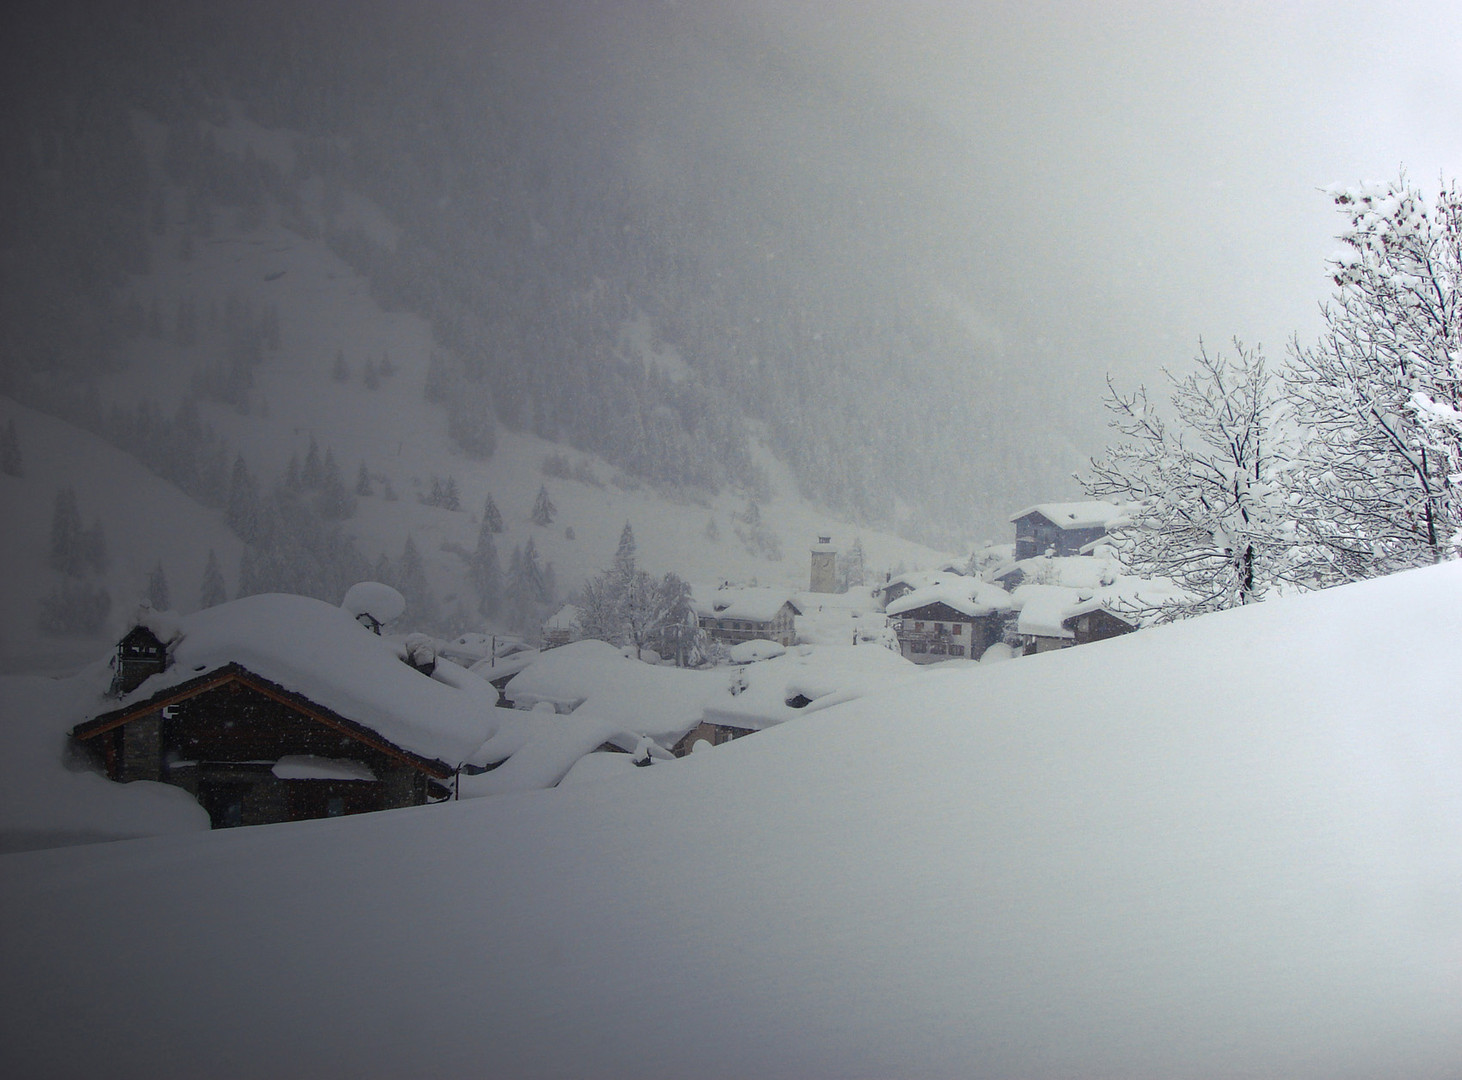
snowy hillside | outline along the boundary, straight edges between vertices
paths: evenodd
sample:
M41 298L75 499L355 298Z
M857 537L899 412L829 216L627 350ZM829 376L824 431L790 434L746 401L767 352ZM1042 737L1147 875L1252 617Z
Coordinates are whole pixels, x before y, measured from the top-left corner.
M1462 1054L1462 737L1454 665L1462 634L1462 566L1454 564L1226 613L1023 661L940 673L693 756L591 784L372 815L10 855L0 860L0 1068L6 1075L820 1077L1451 1077Z
M231 596L242 543L227 528L220 513L204 507L124 454L88 433L0 396L0 428L13 420L24 456L24 476L0 475L0 502L6 523L0 530L0 559L8 571L0 576L0 611L7 613L0 631L0 671L53 674L73 670L96 659L116 637L121 624L146 594L149 574L159 562L164 566L174 605L184 610L196 609L208 550L216 551ZM37 633L37 614L42 600L61 578L46 567L57 491L68 487L75 490L78 510L87 526L100 521L107 546L107 568L100 576L113 600L106 633L96 638L54 637Z
M809 546L828 533L843 550L860 538L869 571L934 565L948 555L875 530L856 528L801 497L791 473L762 446L755 453L770 482L771 496L756 500L760 526L742 526L754 498L742 492L657 491L591 455L500 426L490 458L469 456L449 437L447 411L425 399L434 336L424 318L380 307L365 280L272 200L256 214L219 214L206 235L194 235L181 187L164 183L148 273L133 276L125 291L144 328L125 347L125 364L94 379L100 409L173 417L182 403L197 394L200 422L219 436L230 460L239 453L265 493L283 478L291 458L305 461L311 442L332 455L349 486L364 466L373 482L341 529L368 562L400 556L409 536L419 550L448 629L489 628L478 612L459 552L473 549L487 496L500 508L506 530L495 539L504 571L513 548L532 540L542 560L555 566L559 600L608 564L626 521L634 526L641 566L696 582L749 581L806 589ZM2 502L15 525L4 538L6 565L36 570L8 576L0 600L12 617L0 643L0 669L57 671L94 657L98 642L114 638L160 560L170 581L172 603L184 612L195 609L208 546L216 549L230 597L236 592L241 544L210 511L137 465L128 455L64 423L0 397L0 427L13 416L28 472L22 482L0 475ZM114 608L105 628L83 642L32 643L33 612L53 582L41 571L56 490L74 486L85 522L101 521L112 559L97 583L110 589ZM210 130L222 152L292 167L293 134L263 129L236 116ZM319 211L319 184L310 183L304 211L335 227L350 227L386 250L398 232L377 206L348 191L330 215ZM247 386L222 385L242 328L272 320L277 343L247 365ZM624 349L673 377L678 361L671 350L655 351L641 322L625 326ZM135 121L161 180L164 132L140 113ZM462 507L457 512L419 501L451 478ZM529 514L542 484L558 510L549 526L533 525ZM551 456L568 465L569 476L544 475Z

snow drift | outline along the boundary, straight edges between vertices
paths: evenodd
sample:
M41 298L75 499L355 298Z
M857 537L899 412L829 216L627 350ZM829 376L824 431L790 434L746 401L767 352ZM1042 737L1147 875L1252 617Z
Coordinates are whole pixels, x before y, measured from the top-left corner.
M8 855L0 859L0 1071L8 1075L826 1077L1447 1077L1462 1059L1462 727L1454 664L1462 638L1462 564L1207 617L1061 653L940 673L624 779L383 814Z

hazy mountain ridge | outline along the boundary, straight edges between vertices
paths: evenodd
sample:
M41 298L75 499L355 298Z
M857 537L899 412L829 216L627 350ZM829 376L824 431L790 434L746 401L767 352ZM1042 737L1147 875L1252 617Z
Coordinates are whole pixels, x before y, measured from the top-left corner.
M71 642L35 636L35 612L61 577L43 571L9 578L4 607L17 615L4 644L6 665L31 670L98 656L148 591L150 574L161 564L179 611L198 607L204 555L216 548L228 596L265 589L300 590L335 602L352 579L403 575L408 542L420 563L415 581L398 583L421 594L413 625L443 631L511 627L507 610L484 614L469 581L467 557L478 541L485 499L492 497L505 522L495 539L500 569L508 575L512 552L532 542L543 567L554 567L556 603L608 563L626 520L637 528L642 565L708 584L728 578L807 587L806 545L829 531L846 547L859 535L872 568L933 564L941 555L874 530L857 530L796 496L794 481L755 437L750 444L763 477L756 545L738 538L739 521L754 505L744 493L656 489L592 454L571 454L531 434L502 430L489 457L467 455L454 445L448 417L426 399L435 353L430 327L418 316L381 310L367 282L331 252L323 239L306 239L283 224L288 211L269 203L260 212L219 215L205 236L191 237L186 189L165 183L162 220L149 239L148 273L133 277L119 306L139 324L111 370L74 385L51 379L27 384L30 394L107 441L9 401L27 473L5 498L16 516L6 555L10 565L43 567L56 492L76 487L84 523L98 522L115 556L89 587L107 590L112 604L101 625ZM264 160L276 135L236 119L216 132L245 158ZM546 486L557 511L548 527L532 522L530 510L540 485ZM237 504L237 470L242 462L255 495L251 520ZM353 218L389 225L368 201L346 193ZM155 157L164 153L162 129L143 117L138 127ZM316 472L332 464L341 495L327 496L320 475L310 481L312 447ZM436 495L450 482L457 510ZM364 470L369 494L355 487Z
M38 36L43 42L112 34L140 45L134 62L91 47L99 72L25 92L36 146L62 125L53 100L89 101L107 91L166 125L168 182L183 185L191 225L276 203L292 228L327 236L335 251L368 276L381 303L428 317L444 359L501 424L598 454L636 476L702 490L760 484L743 421L764 419L773 449L792 465L802 493L907 532L963 537L988 529L1035 487L1057 487L1077 456L1051 387L1014 392L1013 359L951 311L940 266L922 266L919 236L901 233L921 168L913 156L875 180L853 171L891 127L837 83L713 20L655 5L566 13L497 10L486 21L449 5L413 16L385 4L348 17L333 8L192 12L149 7ZM127 165L127 273L146 261L136 234L158 200L158 178L136 183L137 156L112 111L92 119ZM219 132L240 120L228 101L269 130L296 132L289 155L239 161ZM645 374L645 357L625 344L624 325L648 319L655 342L675 350L692 377L677 382ZM347 213L351 191L366 195L392 223L389 244ZM7 350L9 375L40 363L47 332L41 326ZM662 82L715 109L689 122L652 88ZM116 318L75 351L94 366L115 352ZM818 109L839 103L848 124L829 130ZM371 34L389 24L389 44Z

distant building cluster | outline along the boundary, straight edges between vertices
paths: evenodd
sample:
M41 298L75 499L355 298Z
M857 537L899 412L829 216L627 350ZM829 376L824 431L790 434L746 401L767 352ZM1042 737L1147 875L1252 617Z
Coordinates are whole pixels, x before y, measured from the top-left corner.
M110 700L71 728L72 745L113 781L155 781L183 788L196 799L216 828L350 814L557 784L575 769L643 766L727 742L792 718L819 701L841 700L908 676L909 664L984 660L1060 649L1130 633L1147 582L1123 574L1105 537L1122 510L1106 502L1039 504L1014 515L1015 544L976 553L967 565L892 575L878 585L850 588L848 568L828 535L811 545L808 590L730 584L690 590L687 623L728 675L707 681L706 672L638 662L642 650L583 639L581 613L566 605L545 623L542 650L516 640L472 633L448 643L418 633L392 638L383 629L402 614L405 600L390 586L365 581L349 589L342 607L282 594L251 596L182 617L144 607L117 647ZM826 644L876 647L817 652ZM862 545L854 543L858 580L862 578Z

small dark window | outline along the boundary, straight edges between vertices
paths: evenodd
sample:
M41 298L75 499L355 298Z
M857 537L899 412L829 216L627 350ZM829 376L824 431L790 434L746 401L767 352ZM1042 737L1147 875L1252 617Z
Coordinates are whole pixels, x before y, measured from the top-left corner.
M326 813L327 817L336 817L344 815L344 799L340 796L332 796L327 800Z

